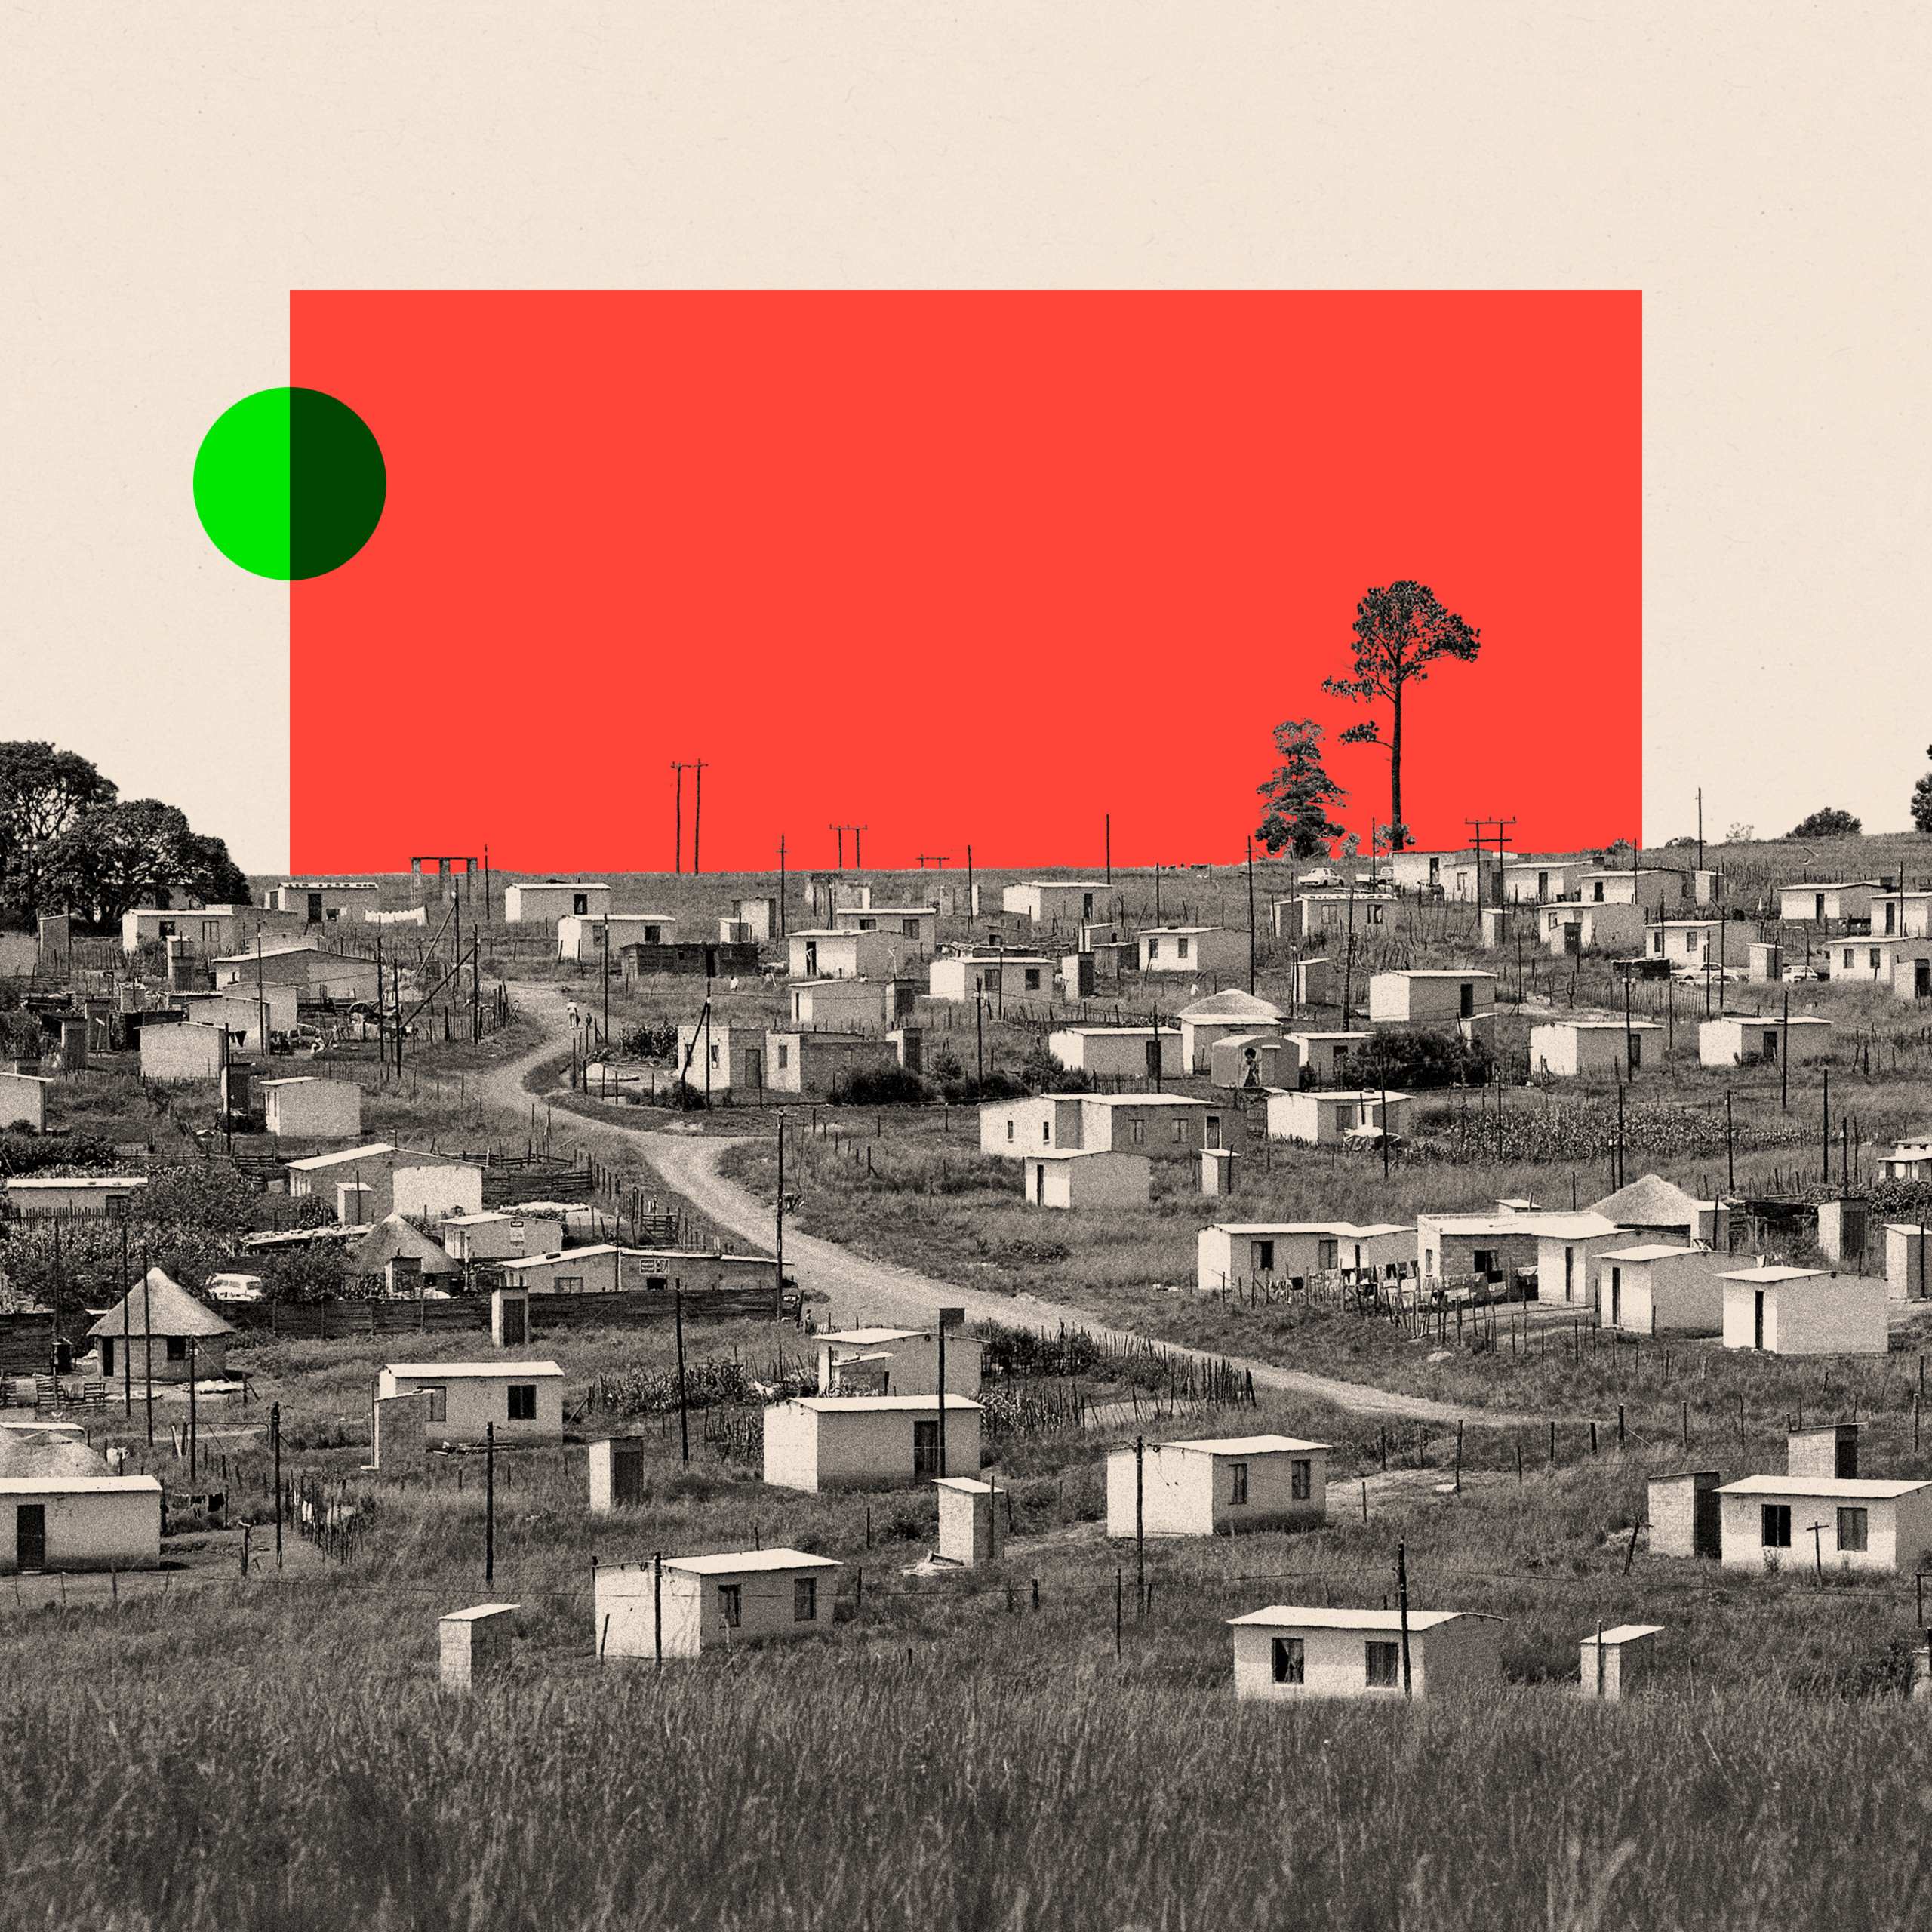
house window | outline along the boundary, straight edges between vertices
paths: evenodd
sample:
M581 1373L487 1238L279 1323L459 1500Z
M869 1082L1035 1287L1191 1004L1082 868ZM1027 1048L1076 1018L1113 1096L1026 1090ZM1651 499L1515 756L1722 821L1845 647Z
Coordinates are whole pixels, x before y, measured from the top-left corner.
M709 1049L709 1060L712 1066L716 1066L720 1064L720 1047L714 1043Z
M1843 967L1848 971L1853 967L1854 957L1854 949L1847 946L1843 952Z
M1042 1122L1042 1144L1051 1145L1051 1121L1048 1120Z
M1305 1684L1305 1641L1298 1638L1275 1638L1272 1642L1272 1678L1275 1683L1298 1685Z
M1474 990L1472 984L1463 983L1459 988L1459 1014L1460 1017L1468 1018L1474 1016Z
M1875 974L1881 969L1881 960L1880 948L1870 949L1869 961L1870 970Z
M1189 955L1189 942L1188 937L1183 937L1177 940L1177 956L1181 958L1186 958Z
M1159 949L1159 940L1150 937L1147 942L1147 958L1151 961L1158 956Z
M858 930L863 931L874 931L878 930L877 919L862 918L858 921Z
M508 1419L512 1421L521 1420L534 1421L537 1417L536 1386L533 1384L510 1385L508 1389Z
M1032 991L1038 991L1040 986L1040 969L1034 968L1029 968L1024 970L1024 989Z
M416 1392L425 1393L429 1398L428 1420L432 1422L446 1422L448 1419L447 1406L447 1389L442 1387L432 1386L421 1389Z
M1660 931L1652 935L1652 952L1660 955L1664 952L1665 935Z
M1841 1552L1866 1552L1868 1549L1868 1510L1863 1507L1841 1507L1837 1509L1837 1546Z
M789 1068L789 1046L781 1044L777 1049L777 1066L781 1070Z
M1245 1506L1248 1502L1248 1470L1246 1463L1236 1463L1229 1465L1231 1482L1230 1504L1235 1506Z
M1386 1641L1368 1641L1365 1644L1365 1678L1368 1687L1395 1688L1399 1686L1399 1644Z
M1262 1272L1272 1272L1275 1266L1275 1242L1270 1239L1255 1241L1253 1251L1254 1270Z
M816 1621L816 1578L802 1577L794 1580L794 1621Z
M1700 940L1704 940L1706 936L1694 931L1686 933L1684 949L1687 955L1696 955L1699 950Z
M1010 1118L1006 1123L1006 1138L1010 1143L1015 1140L1015 1123Z
M1137 1118L1131 1122L1131 1139L1133 1144L1137 1145L1143 1144L1145 1140L1145 1122Z
M186 1337L169 1337L165 1339L165 1358L171 1361L186 1360L187 1351Z
M1291 1500L1305 1502L1312 1500L1312 1459L1292 1459L1291 1464Z
M718 1607L722 1623L728 1629L735 1629L742 1626L742 1586L735 1583L718 1586Z
M1791 1511L1789 1505L1767 1504L1761 1506L1761 1543L1765 1548L1789 1549L1792 1543Z
M1494 1251L1473 1250L1472 1254L1471 1265L1472 1272L1485 1277L1494 1271Z
M1333 1270L1338 1266L1338 1240L1333 1238L1318 1240L1318 1269L1322 1271Z
M1349 1051L1349 1045L1345 1042L1334 1044L1332 1051L1332 1063L1337 1069L1348 1057Z
M1183 1143L1186 1139L1186 1126L1184 1121L1177 1118L1173 1124L1173 1138L1176 1143Z
M909 918L902 921L902 933L903 936L918 939L920 936L920 927L918 920L915 918Z
M574 916L585 916L587 913L587 894L577 894L572 896L571 910Z
M1602 882L1598 881L1594 883L1593 903L1603 903L1604 899L1604 888Z

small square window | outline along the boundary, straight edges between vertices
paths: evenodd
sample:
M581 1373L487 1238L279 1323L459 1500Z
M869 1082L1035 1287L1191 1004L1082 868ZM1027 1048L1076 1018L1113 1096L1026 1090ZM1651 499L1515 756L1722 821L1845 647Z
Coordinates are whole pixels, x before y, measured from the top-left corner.
M1256 1272L1272 1272L1275 1266L1275 1243L1272 1239L1256 1241L1254 1253L1254 1266Z
M815 1621L817 1614L816 1601L816 1579L810 1577L795 1578L794 1591L794 1621Z
M169 1337L165 1339L165 1358L170 1361L184 1361L186 1358L187 1351L186 1338L179 1337Z
M1299 1685L1305 1684L1305 1646L1303 1639L1295 1638L1275 1638L1272 1645L1272 1678L1275 1683Z
M1177 1119L1173 1124L1173 1138L1177 1143L1183 1143L1186 1139L1186 1125L1184 1121Z
M1365 1644L1365 1679L1369 1687L1397 1688L1400 1681L1400 1645L1395 1641L1369 1641Z
M1024 973L1024 990L1037 991L1040 986L1040 971L1037 968L1026 968Z
M1837 1511L1837 1546L1841 1552L1866 1552L1868 1549L1868 1511L1863 1507L1839 1507Z
M535 1420L537 1414L535 1385L510 1385L508 1390L508 1419L511 1420Z
M1159 940L1156 938L1149 938L1147 942L1148 950L1147 957L1151 961L1159 955Z
M1185 958L1189 956L1189 940L1183 936L1177 940L1177 954L1179 958Z
M431 1387L418 1391L429 1397L429 1410L428 1420L432 1422L446 1422L448 1419L447 1406L447 1389L441 1387Z
M1291 1500L1297 1501L1312 1500L1312 1459L1292 1459L1291 1464Z
M1765 1548L1789 1549L1792 1545L1791 1509L1788 1505L1767 1504L1761 1506L1761 1542Z
M1230 1463L1231 1492L1229 1500L1231 1506L1245 1506L1248 1501L1248 1468L1245 1463Z
M718 1604L721 1620L727 1629L735 1629L741 1627L742 1609L742 1586L735 1583L718 1586Z

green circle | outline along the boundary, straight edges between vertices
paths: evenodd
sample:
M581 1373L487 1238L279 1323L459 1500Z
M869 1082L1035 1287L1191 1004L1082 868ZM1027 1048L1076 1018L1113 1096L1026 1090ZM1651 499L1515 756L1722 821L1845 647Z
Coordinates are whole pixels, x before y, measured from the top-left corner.
M257 575L283 580L314 577L332 571L356 555L377 528L386 498L386 473L380 447L361 417L337 398L310 388L285 387L260 391L238 401L216 420L202 440L194 466L193 491L198 515L210 540L232 561Z

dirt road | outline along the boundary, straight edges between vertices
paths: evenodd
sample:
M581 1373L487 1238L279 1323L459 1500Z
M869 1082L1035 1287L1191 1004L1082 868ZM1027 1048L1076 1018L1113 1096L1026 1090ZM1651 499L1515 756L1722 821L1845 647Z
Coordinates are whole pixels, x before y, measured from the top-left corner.
M1098 1321L1090 1311L1026 1295L986 1294L872 1260L788 1226L785 1234L785 1269L803 1289L824 1294L838 1325L929 1326L941 1307L963 1308L968 1321L989 1320L1051 1332L1063 1324L1121 1343L1142 1338ZM768 1254L774 1244L773 1210L718 1172L719 1164L736 1140L671 1130L644 1131L611 1120L595 1123L599 1129L629 1138L667 1184L718 1225ZM1463 1419L1494 1426L1528 1426L1546 1418L1477 1411L1232 1356L1233 1367L1251 1374L1259 1388L1321 1398L1364 1417L1453 1424ZM528 984L521 989L522 1012L549 1035L541 1047L482 1078L488 1099L516 1112L527 1110L529 1098L520 1084L528 1069L557 1051L569 1038L564 1000L552 988ZM1211 1362L1221 1357L1162 1342L1176 1354Z

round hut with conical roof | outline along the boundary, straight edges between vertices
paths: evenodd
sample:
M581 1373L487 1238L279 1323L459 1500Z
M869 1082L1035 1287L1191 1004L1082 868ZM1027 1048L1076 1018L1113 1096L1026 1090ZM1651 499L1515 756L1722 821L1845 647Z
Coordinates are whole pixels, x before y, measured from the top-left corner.
M144 1380L151 1372L153 1381L177 1383L222 1378L226 1374L226 1346L236 1330L158 1267L152 1267L122 1301L92 1325L88 1335L100 1342L103 1377L109 1381L125 1373L120 1351L130 1349L131 1376Z

